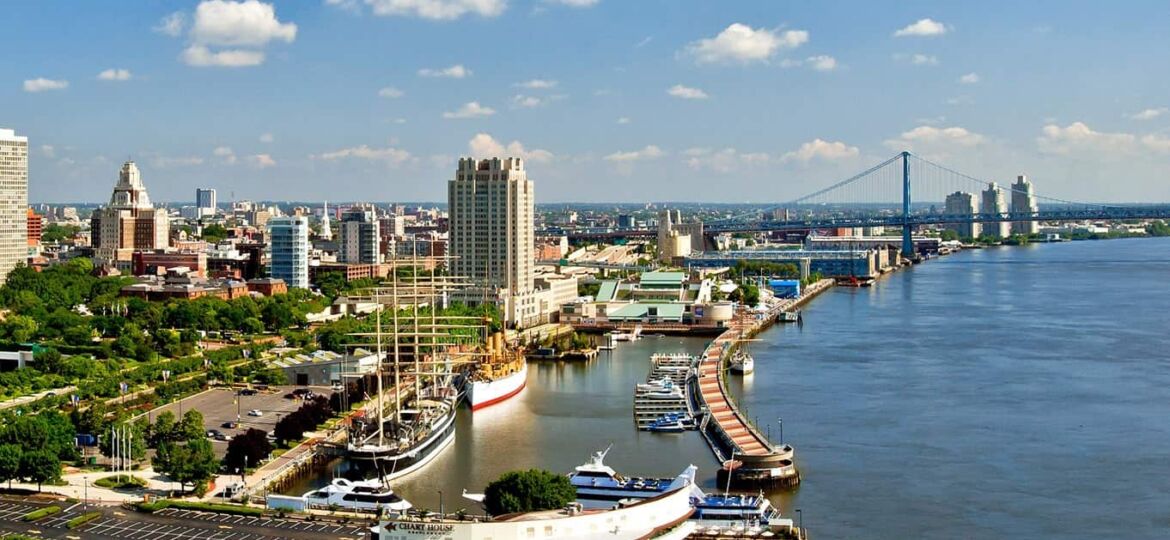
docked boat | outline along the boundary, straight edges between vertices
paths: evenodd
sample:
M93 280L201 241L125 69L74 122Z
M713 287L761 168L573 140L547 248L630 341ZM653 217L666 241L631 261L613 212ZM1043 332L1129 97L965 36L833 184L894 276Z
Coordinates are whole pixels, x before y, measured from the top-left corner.
M661 388L647 391L640 393L638 397L659 400L682 400L685 396L682 388L673 385L667 388Z
M624 500L642 500L672 489L688 480L691 486L690 503L695 510L689 519L698 521L702 524L716 526L728 524L768 525L779 523L781 513L762 495L729 494L707 494L693 484L697 469L693 464L674 479L625 478L604 464L603 460L609 449L593 454L589 462L576 468L569 476L571 482L577 489L577 501L587 508L608 508Z
M328 485L304 494L305 504L311 508L334 508L345 510L363 512L389 512L403 513L412 508L412 504L399 496L382 481L378 479L362 480L349 480L342 478L336 478Z
M646 429L651 432L670 433L680 433L687 430L694 429L696 425L694 418L690 416L676 413L668 413L650 423Z
M641 392L668 390L675 386L674 382L668 377L663 377L661 378L652 380L646 383L640 383L636 385L636 389Z
M409 408L401 409L397 418L385 421L381 430L361 444L348 444L347 456L358 468L375 470L387 481L410 474L428 463L453 441L455 434L455 421L457 396L451 387L440 388L445 395L415 400Z
M642 327L639 323L630 333L614 332L610 334L613 341L628 341L630 342L639 340L642 336Z
M693 477L679 477L676 484L645 498L623 504L609 505L603 509L585 509L582 504L571 503L564 508L505 515L496 517L472 516L461 513L455 518L431 514L425 518L418 516L394 516L380 521L371 531L373 540L431 540L440 539L457 540L529 538L552 538L564 540L584 540L602 537L613 540L631 540L658 537L683 538L695 529L695 524L686 520L695 511L690 503L694 486Z
M578 502L587 508L609 508L621 501L632 499L636 500L654 497L668 490L674 485L680 485L687 479L693 487L695 467L692 465L676 478L627 478L619 475L611 468L603 463L609 448L603 451L595 452L587 463L575 468L574 472L568 475L570 482L576 489Z
M730 362L730 370L733 372L745 375L750 374L754 371L754 358L747 351L740 349L735 352Z
M465 393L467 401L473 412L474 411L502 402L519 394L526 386L528 367L525 355L508 349L502 333L498 332L487 340L486 357L476 368L467 382Z

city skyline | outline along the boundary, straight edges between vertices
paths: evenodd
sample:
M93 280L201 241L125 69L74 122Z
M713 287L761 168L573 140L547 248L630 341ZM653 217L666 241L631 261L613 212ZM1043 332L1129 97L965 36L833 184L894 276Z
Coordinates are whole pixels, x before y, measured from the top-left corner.
M14 5L0 28L16 42L39 44L13 61L0 88L0 98L14 106L0 124L30 137L30 201L101 201L118 164L128 156L139 162L159 201L189 201L192 185L218 189L221 199L264 199L278 181L286 198L301 200L440 200L457 158L524 157L542 180L542 202L660 201L779 202L855 173L905 148L1004 185L1024 173L1045 187L1039 193L1078 201L1170 201L1170 187L1163 172L1170 161L1170 116L1163 92L1168 75L1134 66L1166 64L1170 57L1155 4L1134 2L1106 11L1088 3L1012 5L1010 20L993 6L846 3L811 8L743 3L690 3L678 10L659 2L555 1L418 2L329 0L303 3L223 2L178 1L119 10L60 2ZM55 21L59 38L45 42L43 26L29 21Z

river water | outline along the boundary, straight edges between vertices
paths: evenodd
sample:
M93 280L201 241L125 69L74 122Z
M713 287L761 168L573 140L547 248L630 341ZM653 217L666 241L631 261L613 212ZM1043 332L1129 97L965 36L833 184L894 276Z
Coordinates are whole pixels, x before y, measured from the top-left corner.
M805 524L817 538L1170 538L1170 239L1137 239L1008 247L964 252L892 274L868 289L834 288L805 307L803 324L774 327L753 345L757 373L732 385L747 412L779 439L778 419L783 418L785 441L794 445L804 481L794 492L771 494L787 515L801 507ZM526 391L513 400L474 414L461 411L456 441L431 467L398 483L397 489L419 507L437 508L440 488L448 510L474 504L457 498L463 487L475 492L505 470L534 466L567 473L595 450L613 444L607 463L626 475L670 475L695 462L707 487L713 487L715 461L697 433L667 435L636 432L632 417L632 385L645 379L651 352L701 351L703 339L652 338L625 345L589 364L534 364Z

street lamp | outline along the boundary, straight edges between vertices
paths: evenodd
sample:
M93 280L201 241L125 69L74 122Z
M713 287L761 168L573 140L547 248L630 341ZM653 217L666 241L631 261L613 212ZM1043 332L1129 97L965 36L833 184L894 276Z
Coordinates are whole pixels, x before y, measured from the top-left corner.
M795 511L798 517L798 538L802 540L805 536L803 525L803 516L802 511L799 507Z
M437 490L439 497L439 517L441 521L444 516L443 492L441 489Z
M782 418L778 418L780 443L782 447L784 443L783 428L783 422Z

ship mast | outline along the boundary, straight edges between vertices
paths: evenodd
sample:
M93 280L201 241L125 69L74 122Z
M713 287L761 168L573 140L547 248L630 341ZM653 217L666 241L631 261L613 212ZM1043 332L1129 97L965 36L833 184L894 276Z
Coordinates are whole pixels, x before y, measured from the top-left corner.
M382 308L380 291L375 290L375 299L377 303L376 316L376 331L377 385L377 403L378 411L377 420L378 424L377 426L378 442L379 446L384 445L384 430L383 426L384 422L383 383L383 369L384 356L382 345L382 329L381 316Z
M422 398L421 387L421 370L419 325L418 314L419 295L418 290L417 253L417 241L412 243L412 254L411 263L412 273L411 294L413 333L412 331L414 344L413 349L415 388L415 400ZM432 334L435 331L431 329Z
M396 425L401 423L401 394L400 371L399 327L398 290L398 282L397 261L393 266L392 290L393 302L393 312L392 316L394 328L394 344L393 349L394 373L395 397L395 415Z

